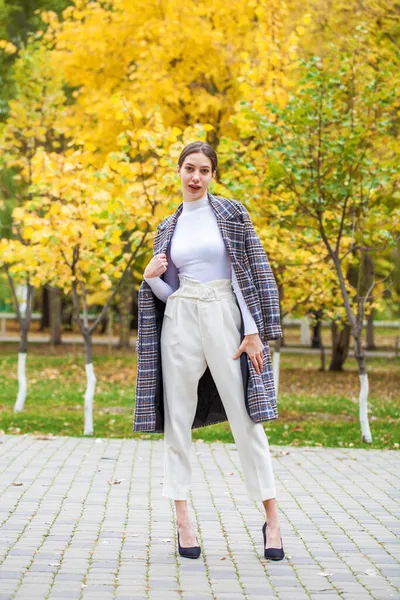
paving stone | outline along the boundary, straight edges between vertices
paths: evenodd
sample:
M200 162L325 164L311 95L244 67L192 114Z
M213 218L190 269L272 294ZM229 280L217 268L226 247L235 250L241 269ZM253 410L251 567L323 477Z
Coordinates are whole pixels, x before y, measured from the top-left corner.
M397 539L400 523L394 516L399 514L400 494L400 454L393 451L314 448L272 447L286 560L277 562L264 560L261 527L265 519L260 504L249 502L235 445L193 443L192 452L193 480L191 506L192 519L202 536L203 553L198 561L188 561L177 554L173 504L161 496L163 475L163 440L105 440L99 445L95 439L58 437L50 444L31 436L2 436L1 457L4 481L23 479L24 488L4 491L0 501L0 522L4 522L0 534L0 600L30 600L48 595L48 599L117 600L210 600L214 594L217 600L276 598L280 600L326 599L367 600L400 600L400 553ZM120 478L122 484L110 487L109 480Z

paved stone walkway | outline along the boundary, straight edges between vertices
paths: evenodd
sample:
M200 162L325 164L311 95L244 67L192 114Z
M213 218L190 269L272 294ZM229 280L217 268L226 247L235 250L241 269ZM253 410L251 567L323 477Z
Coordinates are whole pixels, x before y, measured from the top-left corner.
M399 542L400 454L394 451L277 447L272 447L286 560L276 563L264 560L261 528L263 521L261 506L249 502L243 483L236 450L233 445L194 443L192 450L193 478L192 515L198 530L203 552L199 560L181 559L177 553L172 502L161 496L163 468L163 442L146 440L96 439L58 437L46 440L27 435L13 436L0 437L0 600L37 600L60 599L99 600L196 600L327 599L400 599L400 546Z

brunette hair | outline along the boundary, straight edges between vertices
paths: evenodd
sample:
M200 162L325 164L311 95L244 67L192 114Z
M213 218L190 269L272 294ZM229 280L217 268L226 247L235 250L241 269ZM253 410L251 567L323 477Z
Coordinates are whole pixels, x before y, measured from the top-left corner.
M182 167L184 161L187 156L193 153L198 153L200 152L209 158L211 162L212 166L212 172L216 171L217 178L219 175L218 164L218 160L216 152L212 146L206 142L199 141L195 141L185 146L181 153L179 157L178 162L179 167Z

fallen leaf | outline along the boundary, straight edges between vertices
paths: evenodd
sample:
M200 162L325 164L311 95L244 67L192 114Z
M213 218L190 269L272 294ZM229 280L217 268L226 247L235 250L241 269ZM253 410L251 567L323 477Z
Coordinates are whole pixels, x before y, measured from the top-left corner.
M323 572L319 572L318 574L324 577L328 577L333 575L333 573L325 572L321 571Z
M53 368L46 368L40 373L40 377L43 378L47 379L54 380L58 378L60 374L60 370ZM31 384L35 381L36 384L36 380L31 380Z
M57 439L55 438L57 437L52 434L40 434L34 437L36 438L34 439L39 440L49 440L51 441Z
M58 567L56 566L61 566L61 563L48 563L49 566L53 566Z
M23 486L23 483L19 482L13 482L12 485L15 486Z
M116 479L112 481L108 481L109 484L112 485L116 485L121 483L121 482L125 480L124 478L120 479Z
M226 560L226 557L225 556L220 559L222 562L222 560Z
M162 542L167 543L173 541L169 538L164 538L166 539L161 539Z
M367 569L365 572L366 574L370 576L374 576L378 575L377 571L373 569Z

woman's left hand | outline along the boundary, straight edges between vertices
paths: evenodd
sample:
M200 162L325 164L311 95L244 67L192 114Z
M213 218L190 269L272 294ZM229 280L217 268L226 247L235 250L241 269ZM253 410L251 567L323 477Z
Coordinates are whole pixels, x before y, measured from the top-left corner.
M263 344L260 338L258 332L254 334L245 335L243 340L236 354L233 358L238 359L243 352L246 352L252 361L255 369L258 374L261 374L263 367Z

